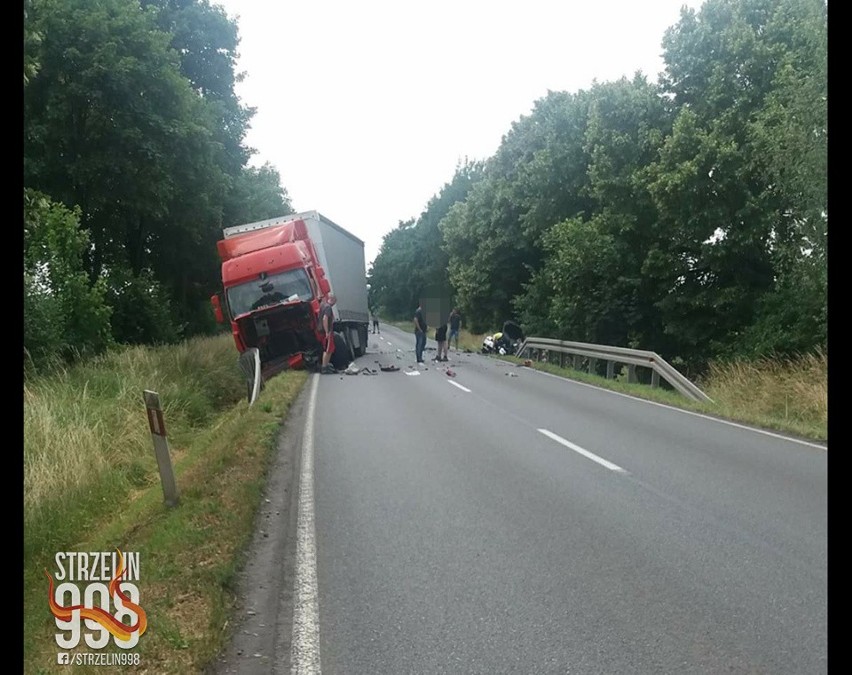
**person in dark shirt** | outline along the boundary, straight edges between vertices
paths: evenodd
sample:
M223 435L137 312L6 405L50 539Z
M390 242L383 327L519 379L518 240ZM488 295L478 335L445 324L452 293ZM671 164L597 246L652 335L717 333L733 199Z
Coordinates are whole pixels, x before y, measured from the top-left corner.
M437 355L434 360L440 362L444 362L448 361L447 350L447 324L443 324L436 329L435 335L435 339L437 343Z
M413 320L415 336L415 344L416 360L418 364L423 364L423 353L425 349L427 336L426 333L427 329L427 325L423 316L422 301L419 301L418 306L415 312Z
M450 346L455 338L455 348L458 353L458 343L461 324L461 316L458 309L454 307L449 317L449 332L448 343Z

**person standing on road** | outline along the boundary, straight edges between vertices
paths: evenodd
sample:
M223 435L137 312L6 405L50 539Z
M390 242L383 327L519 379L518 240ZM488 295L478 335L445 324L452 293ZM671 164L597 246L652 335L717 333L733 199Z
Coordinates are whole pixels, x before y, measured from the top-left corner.
M337 371L330 364L331 357L334 351L334 341L333 324L334 322L333 307L336 302L336 295L329 293L325 300L320 306L320 324L319 329L323 339L323 349L321 374L333 374Z
M455 347L457 353L458 351L458 343L461 324L461 317L458 308L454 308L449 317L449 333L448 342L450 346L455 338Z
M380 333L379 326L379 320L375 312L371 312L372 326L372 333L375 334Z
M448 361L447 350L447 324L445 323L437 328L435 334L435 339L437 343L437 355L434 360L440 362L444 362Z
M422 301L418 301L418 305L413 318L415 337L415 344L416 360L418 364L423 364L423 353L426 346L427 332L427 325L423 317Z

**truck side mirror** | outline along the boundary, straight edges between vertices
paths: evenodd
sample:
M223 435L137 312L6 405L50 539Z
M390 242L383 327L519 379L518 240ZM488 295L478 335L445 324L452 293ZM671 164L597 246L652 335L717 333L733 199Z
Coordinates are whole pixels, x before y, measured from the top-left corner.
M211 295L210 301L214 311L214 315L217 322L221 324L224 323L224 318L221 306L220 298L218 294Z
M329 283L328 279L323 276L319 277L319 284L321 295L324 297L328 295L331 291L330 283Z

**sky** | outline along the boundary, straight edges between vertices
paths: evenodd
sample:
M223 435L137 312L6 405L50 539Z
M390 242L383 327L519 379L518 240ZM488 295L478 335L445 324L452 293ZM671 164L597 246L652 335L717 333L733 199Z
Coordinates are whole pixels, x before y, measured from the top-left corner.
M664 68L661 43L666 29L678 23L681 7L700 8L701 0L432 0L424 2L393 0L211 0L238 21L240 40L237 71L245 74L235 91L245 105L257 108L245 143L257 151L250 163L256 167L268 162L278 171L296 212L316 210L364 241L367 268L380 250L383 237L402 221L417 219L465 160L484 160L494 154L513 123L531 112L534 103L550 90L574 92L642 71L653 82Z

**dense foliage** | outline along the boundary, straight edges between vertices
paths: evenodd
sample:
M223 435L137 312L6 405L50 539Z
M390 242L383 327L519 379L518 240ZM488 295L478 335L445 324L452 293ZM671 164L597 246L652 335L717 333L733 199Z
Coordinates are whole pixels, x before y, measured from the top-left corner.
M387 236L371 271L375 302L393 316L408 318L422 284L422 261L447 261L448 280L473 331L495 330L508 317L521 321L528 334L654 350L694 371L718 357L796 354L827 347L827 10L824 0L708 0L699 11L683 8L680 19L662 38L666 68L656 84L641 74L574 93L551 92L536 102L532 112L514 123L494 156L483 162L446 213L430 207L417 222L402 224ZM432 235L437 217L440 242Z
M33 359L99 351L110 341L121 343L169 342L214 328L208 299L218 286L216 246L222 228L250 218L272 217L292 210L274 167L252 168L246 165L252 152L243 142L253 110L241 104L235 94L238 28L219 7L202 0L26 0L24 30L24 185L34 196L25 196L25 348ZM56 240L50 233L60 227L74 234L73 265L57 264L57 255L68 261L71 250L53 250ZM67 331L64 322L71 318L88 330ZM48 268L50 284L37 280ZM97 321L91 321L92 306L99 309ZM109 341L102 333L105 319Z
M827 348L827 8L824 0L709 0L697 11L686 8L661 40L666 68L656 83L641 74L574 92L550 91L510 127L492 158L463 162L415 221L403 222L387 234L369 273L371 305L391 318L408 318L425 287L450 287L472 331L494 330L510 317L520 321L528 334L649 349L696 371L717 357L787 355ZM165 343L214 329L208 298L218 287L217 241L222 227L293 210L275 167L251 168L244 135L254 112L235 96L238 29L221 8L206 0L24 0L24 254L25 350L29 362L99 352L111 343Z

